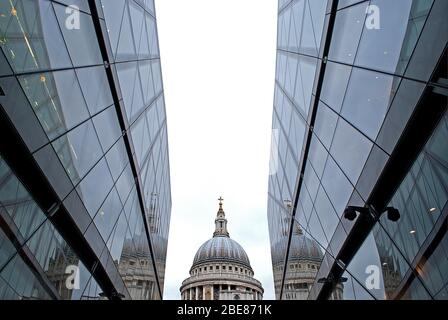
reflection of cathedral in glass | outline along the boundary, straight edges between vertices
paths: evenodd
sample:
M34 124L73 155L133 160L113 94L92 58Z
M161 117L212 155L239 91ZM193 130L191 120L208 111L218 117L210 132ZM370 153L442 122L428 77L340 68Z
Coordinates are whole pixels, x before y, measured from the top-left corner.
M246 253L239 243L230 238L227 228L227 220L222 205L222 198L220 198L219 207L215 221L215 230L213 237L200 246L194 258L193 264L190 270L190 277L184 280L180 289L182 300L261 300L263 296L264 291L260 282L253 277L254 273L250 264L249 259Z
M323 259L323 254L321 249L316 241L306 236L298 225L295 224L291 239L288 260L288 264L286 267L285 281L283 287L283 296L282 300L307 300L309 292L315 280L319 268ZM277 294L280 292L281 284L285 262L284 257L284 250L287 246L288 238L288 234L287 229L289 224L285 221L283 234L279 241L275 244L271 251L272 255L275 291ZM339 284L332 298L336 300L342 298L343 285Z

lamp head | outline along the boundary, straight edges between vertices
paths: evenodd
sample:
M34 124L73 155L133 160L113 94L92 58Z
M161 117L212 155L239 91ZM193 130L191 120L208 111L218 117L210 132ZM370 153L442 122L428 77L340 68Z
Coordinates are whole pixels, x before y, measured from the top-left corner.
M387 207L386 210L388 219L394 222L398 221L400 219L400 215L399 210L393 207Z
M355 207L349 206L344 210L344 218L345 218L350 221L356 220L355 219L357 215Z

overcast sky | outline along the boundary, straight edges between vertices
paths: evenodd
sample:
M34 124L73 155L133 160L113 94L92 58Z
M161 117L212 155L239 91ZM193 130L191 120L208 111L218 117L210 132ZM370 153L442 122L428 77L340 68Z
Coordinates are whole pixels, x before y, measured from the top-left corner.
M194 255L201 244L212 237L218 204L217 198L222 195L230 236L241 244L248 254L256 278L261 281L265 290L264 299L274 299L272 271L266 209L271 131L271 119L274 86L277 0L155 0L167 115L173 204L172 209L164 295L164 299L180 299L179 287L184 279L188 277Z

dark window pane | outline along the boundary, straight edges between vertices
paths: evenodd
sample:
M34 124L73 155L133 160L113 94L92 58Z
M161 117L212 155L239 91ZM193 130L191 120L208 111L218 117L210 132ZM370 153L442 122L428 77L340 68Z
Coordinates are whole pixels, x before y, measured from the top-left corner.
M79 181L93 166L99 159L102 154L101 148L91 121L89 121L69 132L57 140L53 142L53 146L72 182L76 185Z
M98 41L91 16L82 12L79 12L79 20L80 27L71 29L66 27L66 21L68 16L66 12L67 7L54 3L55 11L59 21L60 26L72 60L75 66L80 66L100 64L103 62L98 43Z
M90 112L92 115L102 110L106 107L111 105L113 102L109 84L105 70L103 66L97 67L76 69L76 72L79 79L80 84Z
M92 119L95 126L99 139L104 151L107 151L117 140L121 135L121 130L120 126L118 122L117 114L114 105L105 110Z
M110 190L113 184L113 182L108 169L106 163L103 158L81 182L77 188L78 193L81 199L83 199L85 205L90 215L93 217L100 207L106 196ZM99 180L102 183L98 183Z
M20 82L30 103L34 110L42 126L50 139L53 139L86 119L88 116L86 105L79 86L78 81L73 70L67 70L50 73L36 74L18 77Z
M54 14L51 2L46 0L22 0L13 2L17 5L13 6L9 1L3 1L0 7L1 12L3 16L0 23L1 36L5 38L0 43L8 60L16 73L22 72L70 67L71 63ZM15 15L10 14L14 9Z

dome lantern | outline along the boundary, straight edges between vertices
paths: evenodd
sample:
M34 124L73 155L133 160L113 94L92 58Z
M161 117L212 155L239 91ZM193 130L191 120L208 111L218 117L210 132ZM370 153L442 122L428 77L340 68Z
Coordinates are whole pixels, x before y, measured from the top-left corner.
M217 216L215 220L215 232L213 233L213 237L221 236L228 237L229 237L229 234L227 230L227 220L225 216L225 213L222 207L222 201L225 200L221 197L217 200L219 200L219 209L217 213Z

